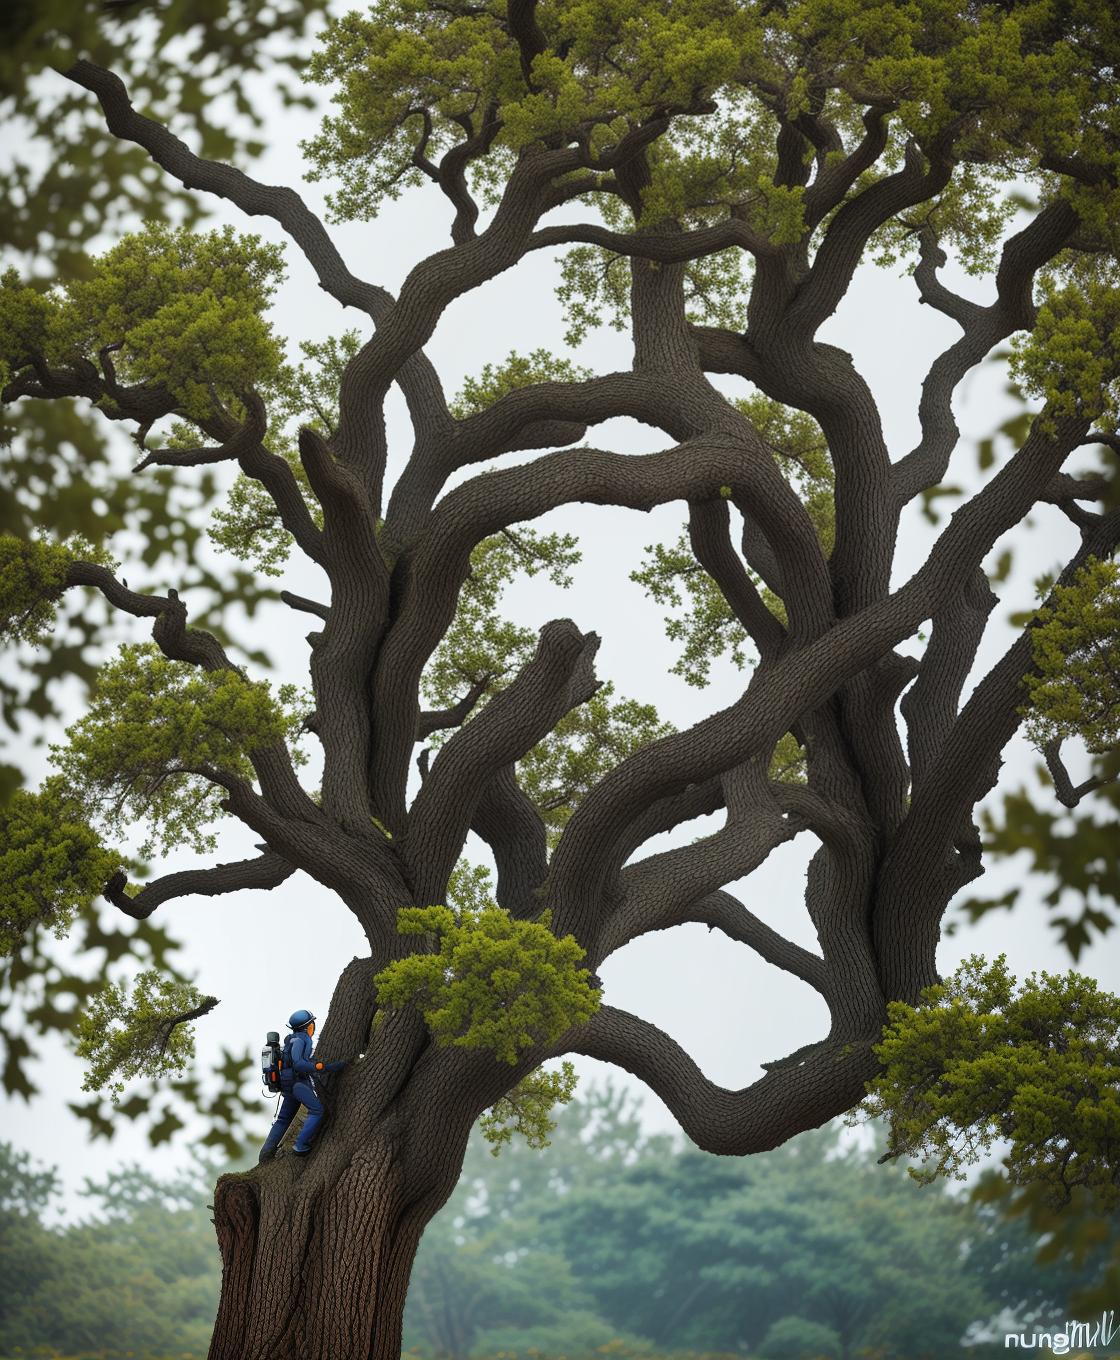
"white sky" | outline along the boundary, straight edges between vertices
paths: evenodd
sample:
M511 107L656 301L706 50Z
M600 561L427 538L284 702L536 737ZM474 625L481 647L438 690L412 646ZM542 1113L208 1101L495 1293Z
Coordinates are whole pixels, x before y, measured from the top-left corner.
M202 989L221 998L221 1006L198 1026L199 1065L216 1065L222 1047L255 1049L299 1005L324 1013L340 968L364 947L359 928L330 893L301 874L271 893L177 900L160 908L157 919L186 944L182 958ZM712 1080L736 1089L761 1075L760 1065L825 1034L826 1009L812 990L703 926L688 926L637 940L602 966L606 999L660 1025L688 1049ZM746 678L727 663L716 666L710 688L698 692L668 673L677 653L664 637L661 613L628 578L648 543L675 541L684 519L684 506L671 504L648 515L580 506L553 513L536 526L579 533L584 559L566 593L539 579L516 587L507 598L508 615L534 627L561 615L601 634L598 675L615 682L617 693L654 704L680 728L735 698ZM866 266L821 337L850 351L878 399L891 454L899 458L917 441L917 396L929 362L959 334L953 322L919 304L912 279ZM451 394L486 362L541 346L563 352L563 317L554 293L559 269L543 251L449 308L427 350ZM48 1092L29 1106L10 1100L3 1109L3 1136L63 1169L67 1212L82 1212L76 1193L86 1175L99 1176L123 1159L138 1159L160 1171L186 1162L186 1143L154 1151L127 1122L113 1143L86 1143L84 1125L67 1111L67 1102L81 1100L81 1067L58 1041L48 1041L34 1054L32 1075ZM446 203L434 188L408 194L372 223L332 229L354 272L395 290L416 260L449 244ZM1014 973L1067 968L1036 887L1029 885L1015 913L997 913L943 941L938 960L944 973L970 953L1006 953ZM731 887L751 908L793 940L816 947L801 895L812 840L805 835L776 853L747 881ZM980 661L991 664L1011 637L1005 618L1034 598L1030 581L1068 555L1070 528L1053 509L1041 510L1032 529L1016 533L1017 572L993 616ZM364 321L323 294L295 249L288 249L289 275L275 308L275 323L295 359L299 340L318 340ZM987 364L963 384L955 406L964 435L947 480L969 482L976 477L975 440L992 432L1009 409L998 367ZM306 683L306 635L315 621L276 604L246 623L242 637L277 658L277 677ZM285 110L258 85L272 149L253 172L266 181L299 185L300 159L294 143L315 127L308 113ZM574 359L600 372L629 366L630 348L625 336L605 328L586 339ZM906 580L921 563L936 532L912 506L899 539L897 581ZM669 444L635 422L613 421L588 436L595 445L636 453ZM1120 930L1082 955L1081 969L1120 989ZM1019 740L1008 752L1001 788L1032 780L1037 757ZM279 229L214 200L215 219L281 241ZM394 395L390 416L391 444L398 471L411 443L402 401ZM294 561L281 585L324 598L317 570ZM972 894L994 897L1014 881L1019 866L1006 866L972 886ZM676 1128L662 1103L641 1087L649 1129ZM988 292L950 267L942 275L949 285L986 302ZM253 837L235 832L223 839L219 859L249 853ZM580 1076L603 1076L605 1065L577 1057ZM194 858L187 851L170 857L158 870L187 866ZM321 185L303 185L305 199L322 211ZM263 1138L272 1106L261 1096L259 1126ZM246 1091L260 1090L254 1065L245 1072ZM41 769L42 751L27 751L27 764ZM636 1087L629 1075L615 1072L615 1080ZM698 834L692 825L676 844Z

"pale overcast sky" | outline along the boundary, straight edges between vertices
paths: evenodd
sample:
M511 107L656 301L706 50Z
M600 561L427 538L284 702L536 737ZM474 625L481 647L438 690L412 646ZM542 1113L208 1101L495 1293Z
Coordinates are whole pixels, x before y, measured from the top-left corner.
M358 926L326 890L299 874L274 892L174 901L159 909L158 920L185 943L184 962L204 991L219 996L222 1005L198 1026L199 1066L216 1065L222 1047L253 1050L300 1005L324 1013L340 968L364 946ZM601 968L607 1000L658 1023L686 1047L713 1080L736 1089L761 1075L760 1065L824 1034L826 1009L811 989L702 926L688 926L635 941ZM677 654L664 637L661 612L629 578L647 543L675 541L684 519L683 505L671 505L648 515L582 506L554 513L536 527L578 532L584 557L568 592L539 579L519 586L508 596L508 615L534 627L562 615L602 635L597 672L621 694L652 703L680 728L732 700L745 680L728 662L714 668L711 687L699 692L668 672ZM851 351L878 399L892 454L899 457L916 442L919 385L932 358L959 334L953 322L919 304L912 278L865 267L821 336ZM554 294L559 268L545 252L451 306L427 350L450 393L486 362L540 347L563 351L564 317ZM80 1096L81 1067L59 1042L47 1042L35 1056L33 1076L48 1092L31 1105L7 1102L3 1135L63 1169L71 1212L82 1180L132 1157L167 1171L187 1157L184 1142L156 1151L127 1123L113 1143L87 1144L84 1127L65 1107ZM332 229L354 272L395 290L417 259L448 244L446 203L434 188L409 193L372 223ZM939 959L944 973L969 953L1006 953L1014 972L1067 968L1037 891L1029 888L1015 913L997 913L943 941ZM732 890L790 939L816 947L802 898L804 871L813 842L803 835ZM288 249L289 276L276 305L275 322L295 358L299 340L319 340L364 321L321 293L298 253ZM994 661L1008 641L1007 614L1032 601L1031 580L1066 556L1069 525L1049 507L1037 513L1033 532L1019 534L1014 602L994 614L980 662ZM967 482L976 477L975 441L993 430L1008 410L997 365L987 365L962 385L956 405L964 435L948 480ZM276 605L245 624L244 640L276 657L278 677L306 683L308 618ZM264 180L299 185L301 162L295 143L315 126L311 114L285 110L258 84L273 148L253 171ZM592 334L573 357L601 373L629 365L628 339L606 328ZM896 579L903 581L919 566L936 531L912 507L900 538ZM614 421L594 432L595 445L638 453L669 444L635 422ZM1080 966L1114 990L1120 987L1120 931L1084 954ZM1032 780L1037 757L1020 741L1009 751L1001 787ZM282 241L280 230L211 199L215 220ZM390 439L399 470L411 442L402 402L393 398ZM323 595L316 569L294 562L282 585L309 595ZM641 1088L650 1129L676 1127L662 1103ZM1015 866L988 875L972 891L995 896L1014 880ZM949 267L946 282L984 302L976 282ZM252 837L224 837L220 858L245 853ZM580 1076L601 1077L608 1068L577 1057ZM260 1097L259 1131L263 1139L273 1105ZM305 199L321 211L321 185L304 185ZM166 870L193 862L184 851L156 868ZM245 1089L259 1091L255 1066L246 1067ZM467 853L483 860L485 850L475 841ZM42 752L32 751L27 763L41 768ZM691 824L678 844L699 834ZM625 1072L615 1080L638 1086Z

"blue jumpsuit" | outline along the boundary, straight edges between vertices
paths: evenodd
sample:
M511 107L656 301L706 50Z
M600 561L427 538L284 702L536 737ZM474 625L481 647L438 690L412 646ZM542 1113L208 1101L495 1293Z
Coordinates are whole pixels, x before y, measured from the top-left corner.
M308 1152L324 1113L322 1104L314 1083L315 1064L312 1038L305 1031L297 1031L285 1044L284 1065L281 1070L280 1082L283 1099L278 1115L266 1139L262 1152L272 1151L277 1147L302 1104L308 1111L292 1150L297 1153ZM338 1071L345 1066L343 1062L324 1063L323 1071Z

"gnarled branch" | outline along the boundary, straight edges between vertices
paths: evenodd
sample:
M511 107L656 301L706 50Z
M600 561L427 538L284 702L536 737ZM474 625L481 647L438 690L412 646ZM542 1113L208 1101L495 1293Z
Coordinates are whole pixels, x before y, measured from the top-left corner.
M105 885L104 896L123 913L137 920L145 919L167 901L192 895L213 896L249 889L271 889L284 882L297 868L274 851L261 846L263 853L253 858L167 874L147 884L134 894L127 893L127 880L124 872L119 872Z

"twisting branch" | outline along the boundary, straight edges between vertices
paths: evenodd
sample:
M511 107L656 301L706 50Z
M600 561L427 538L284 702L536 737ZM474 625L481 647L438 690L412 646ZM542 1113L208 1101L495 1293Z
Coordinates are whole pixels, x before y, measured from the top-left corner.
M514 916L524 917L534 915L539 911L540 903L535 894L547 876L547 838L545 826L535 806L517 781L515 767L512 763L498 771L485 786L476 808L471 829L487 843L493 853L497 870L496 901Z
M354 306L375 318L391 304L391 294L354 276L346 267L321 222L290 187L261 184L234 167L198 157L166 127L134 111L125 83L114 73L83 59L65 71L67 78L93 93L101 104L109 130L117 137L143 147L152 158L187 188L211 192L231 202L251 216L262 215L274 218L297 245L311 265L322 288L345 306Z
M792 942L766 924L730 893L720 890L689 901L681 901L661 910L650 902L628 903L622 914L629 914L631 907L640 928L626 930L627 938L622 940L621 920L607 928L597 952L605 958L622 944L646 934L684 924L704 924L749 947L767 962L799 978L824 995L828 990L828 975L824 960Z
M587 1023L574 1032L561 1051L573 1051L617 1065L646 1083L667 1105L687 1135L700 1149L724 1155L740 1156L776 1147L797 1131L824 1123L858 1104L876 1067L871 1038L820 1045L799 1063L774 1070L741 1091L730 1091L708 1080L683 1048L656 1026L616 1007L605 1006Z
M752 762L724 773L721 779L723 801L729 811L724 828L691 844L647 857L622 870L623 897L617 910L611 912L595 935L584 939L597 959L607 952L605 940L613 951L634 936L672 923L677 913L699 898L751 873L778 847L804 828L797 819L783 817L768 793L765 776L758 764Z
M174 1031L180 1024L187 1023L203 1017L211 1012L219 1003L218 997L210 996L205 996L198 1005L182 1013L168 1017L161 1023L159 1031L159 1043L157 1056L162 1057Z
M583 448L550 454L523 465L485 474L455 488L438 504L412 550L395 623L377 659L373 692L373 714L402 711L402 705L413 702L424 666L451 620L472 547L487 535L574 501L649 509L670 500L710 498L724 483L751 505L778 551L799 554L799 571L793 576L789 599L792 619L805 621L807 633L823 627L832 610L827 565L808 514L757 435L748 428L735 437L724 431L655 454L636 456ZM372 791L379 813L395 830L393 810L410 763L416 718L408 727L378 727L373 749Z
M920 303L929 305L955 321L966 331L981 321L986 310L983 306L955 294L943 284L937 276L937 271L947 263L947 253L941 248L933 228L927 221L917 231L919 246L919 263L912 273L918 287Z
M1076 808L1084 798L1104 785L1115 781L1098 775L1091 776L1075 787L1061 756L1062 739L1056 737L1041 749L1054 785L1056 797L1061 804L1069 809Z
M620 232L591 223L558 225L539 228L529 237L528 250L535 250L573 244L596 245L617 255L652 260L662 264L692 262L731 247L739 247L756 258L778 257L781 250L739 217L727 217L709 226L676 233Z
M137 473L151 466L198 466L236 459L243 472L261 483L271 496L285 528L308 557L322 565L321 535L307 508L290 467L284 459L268 451L261 442L267 429L267 413L259 394L252 390L239 394L246 408L246 422L238 424L225 410L196 422L204 433L220 441L217 447L201 447L184 450L160 449L148 451L132 470ZM135 437L142 448L145 433L158 419L178 412L179 402L162 383L120 387L104 348L102 352L103 377L89 360L81 360L70 368L52 368L41 362L21 374L3 390L3 401L13 401L23 396L51 398L84 397L93 402L107 419L136 421L140 428Z
M928 152L928 165L922 151L913 140L906 145L903 168L868 187L841 207L828 227L807 277L786 314L786 324L810 337L833 312L844 295L871 235L897 214L938 194L951 179L953 164L947 153L952 134L946 132Z
M997 298L986 308L954 295L936 279L936 271L946 260L929 226L920 231L920 262L914 273L922 300L956 320L965 334L934 360L923 384L919 410L921 439L918 445L895 465L893 478L899 506L943 480L960 433L952 410L952 397L960 381L993 347L1016 330L1034 326L1032 284L1037 271L1067 244L1079 222L1068 202L1060 199L1042 211L1025 229L1007 240L996 276Z
M920 786L938 756L958 714L958 705L964 685L973 666L989 615L997 601L983 568L978 568L958 596L948 601L933 617L930 640L920 664L917 680L902 699L901 711L906 723L912 782L914 787Z
M865 130L864 138L849 155L840 161L830 164L818 154L816 178L807 188L804 197L804 213L806 228L811 231L816 228L828 213L837 206L863 173L874 165L885 148L887 143L889 106L884 104L866 109L862 119Z
M67 568L66 587L91 586L99 590L114 607L138 617L154 618L152 638L169 659L187 662L208 671L237 670L218 640L208 631L187 627L187 611L176 590L169 590L166 597L140 594L125 587L108 568L99 564L75 561ZM250 759L268 799L282 815L298 819L319 815L318 810L299 783L286 745L282 741L252 753Z
M104 887L104 897L125 914L137 920L147 919L159 906L170 900L195 895L210 897L248 889L271 889L284 882L297 868L278 854L262 846L263 853L250 859L214 865L206 868L180 871L163 876L146 885L134 894L127 893L127 877L122 871L115 874Z
M715 581L736 618L756 645L762 658L777 654L786 636L784 627L766 606L730 541L730 518L726 500L721 497L689 503L689 542L698 562Z
M905 976L907 954L936 933L940 912L916 910L908 884L942 882L955 889L980 873L978 836L967 819L971 809L995 785L1002 751L1022 722L1023 680L1032 667L1033 623L1028 625L975 689L953 724L921 785L915 788L911 807L882 868L875 924L877 951L886 975ZM1120 511L1112 511L1084 535L1079 550L1066 565L1054 587L1068 585L1089 558L1109 556L1120 542Z
M644 746L604 778L575 811L553 857L551 879L559 927L581 936L593 928L585 903L589 896L602 892L612 865L614 837L653 803L771 749L783 733L914 632L922 620L936 613L962 586L1000 536L1028 514L1038 495L1085 433L1085 421L1061 419L1050 436L1037 427L1013 459L949 522L924 565L900 590L835 623L827 632L757 671L742 698L689 729ZM959 793L966 782L958 776L954 787Z
M315 272L320 287L344 306L354 306L379 324L395 304L390 291L358 278L348 269L321 222L291 187L263 185L232 166L198 157L164 126L136 112L123 82L115 74L84 59L74 64L65 74L73 82L91 91L100 101L110 132L147 150L154 160L187 188L196 188L225 198L250 216L264 215L275 219L300 249ZM449 421L443 389L430 363L418 348L394 374L406 397L411 417L417 428L434 428Z
M600 639L594 634L583 634L568 620L558 620L543 627L536 654L513 681L487 704L478 717L455 733L439 753L412 806L402 852L422 900L436 900L458 856L485 787L505 768L542 740L568 711L591 697L599 687L592 665Z
M523 77L529 90L534 93L537 88L533 81L532 68L534 59L548 50L547 39L536 18L536 0L508 0L506 10L506 27L519 48Z
M452 707L440 710L427 710L420 713L417 725L416 741L424 741L436 731L462 725L494 678L493 674L487 673L479 680L472 684L464 696Z

